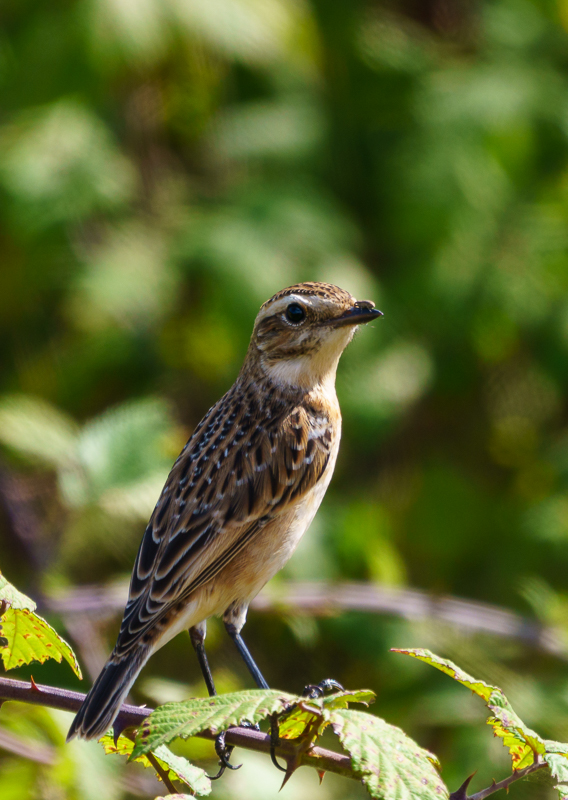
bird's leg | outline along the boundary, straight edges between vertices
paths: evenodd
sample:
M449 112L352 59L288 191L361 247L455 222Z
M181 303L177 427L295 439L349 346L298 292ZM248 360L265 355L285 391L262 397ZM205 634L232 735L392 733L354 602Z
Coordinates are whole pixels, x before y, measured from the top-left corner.
M249 671L259 689L270 689L267 683L251 655L240 633L241 628L231 621L225 620L225 626L228 633L235 644Z
M217 695L210 667L204 647L204 643L206 632L206 623L203 622L189 629L190 639L196 653L197 657L208 692L209 696L213 696ZM241 765L233 765L228 763L234 747L225 745L225 732L221 732L215 739L215 750L220 760L220 768L218 773L210 779L214 780L220 778L224 772L226 768L234 770L239 769Z
M260 689L269 689L269 687L248 649L240 633L246 617L246 609L238 609L239 613L227 614L224 621L227 632L235 644L249 671L255 682ZM271 716L270 743L270 753L273 764L280 770L286 772L286 768L281 767L277 760L275 751L280 741L279 737L278 716L276 713ZM255 724L254 728L259 731L259 726Z
M196 653L199 664L207 689L209 696L215 696L217 693L214 683L212 674L204 646L204 642L206 634L206 623L203 622L189 629L190 639Z

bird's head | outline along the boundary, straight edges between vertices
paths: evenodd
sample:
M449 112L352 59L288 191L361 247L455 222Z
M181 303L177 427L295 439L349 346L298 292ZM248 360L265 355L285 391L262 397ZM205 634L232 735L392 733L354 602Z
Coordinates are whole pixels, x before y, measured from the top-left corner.
M358 301L348 292L334 285L323 283L303 283L286 288L275 295L262 306L256 319L245 366L257 363L265 375L278 384L309 389L334 380L339 357L352 338L357 326L378 318L381 314L371 301Z

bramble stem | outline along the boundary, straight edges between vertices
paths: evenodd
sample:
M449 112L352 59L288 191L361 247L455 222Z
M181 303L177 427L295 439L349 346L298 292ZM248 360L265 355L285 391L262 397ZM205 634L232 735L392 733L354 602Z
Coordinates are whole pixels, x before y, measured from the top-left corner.
M530 774L546 766L545 762L541 760L537 760L536 762L521 770L516 771L506 778L498 783L494 783L489 787L474 794L467 797L467 800L482 800L492 794L502 789L506 789L513 783L524 778Z
M71 712L77 712L85 697L84 693L0 677L0 706L3 701L15 701L50 707ZM300 765L310 766L320 771L332 772L352 779L360 780L353 772L349 756L334 752L314 745L307 753L300 754ZM228 744L263 753L270 754L270 735L248 728L236 727L226 730L226 740ZM139 727L146 717L152 713L154 709L123 704L116 720L122 729ZM288 759L297 753L297 746L291 740L282 740L275 754ZM215 741L216 735L206 730L196 735L203 738Z

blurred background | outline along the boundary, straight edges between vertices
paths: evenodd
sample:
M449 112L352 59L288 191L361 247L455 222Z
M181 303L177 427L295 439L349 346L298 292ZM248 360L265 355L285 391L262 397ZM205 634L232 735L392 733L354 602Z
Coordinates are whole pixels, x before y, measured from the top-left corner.
M81 685L66 666L50 663L10 674L85 691L114 643L131 566L145 525L170 466L201 416L236 379L259 305L280 288L301 280L326 280L374 301L386 316L361 332L342 358L337 380L345 431L336 473L320 512L293 559L250 612L245 638L271 685L292 692L328 676L379 693L373 710L438 754L451 790L476 769L473 791L509 774L509 757L485 725L482 701L426 666L389 652L389 647L428 647L504 690L523 719L547 738L568 739L568 0L50 0L3 0L0 21L0 568L75 647L87 677ZM69 715L9 704L0 713L0 793L2 800L153 797L161 791L139 765L124 766L93 743L62 746ZM153 658L134 687L132 699L150 705L205 692L188 638L181 635ZM215 785L213 797L241 800L276 796L280 778L265 758L237 752L246 767ZM223 691L249 687L250 679L218 623L211 623L207 642L216 680ZM300 770L282 797L359 798L362 790L351 782ZM196 740L177 749L212 771L216 765L211 745ZM547 786L513 785L511 797L550 798Z

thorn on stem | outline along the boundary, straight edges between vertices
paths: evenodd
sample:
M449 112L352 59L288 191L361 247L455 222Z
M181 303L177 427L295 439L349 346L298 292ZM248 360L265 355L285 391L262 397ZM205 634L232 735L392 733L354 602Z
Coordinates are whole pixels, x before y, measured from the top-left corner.
M123 732L128 726L126 722L122 717L119 713L113 724L113 737L115 746L118 747L118 740L120 736Z
M471 781L476 773L474 772L466 778L462 785L454 792L449 795L449 800L467 800L467 790Z

